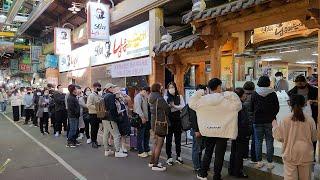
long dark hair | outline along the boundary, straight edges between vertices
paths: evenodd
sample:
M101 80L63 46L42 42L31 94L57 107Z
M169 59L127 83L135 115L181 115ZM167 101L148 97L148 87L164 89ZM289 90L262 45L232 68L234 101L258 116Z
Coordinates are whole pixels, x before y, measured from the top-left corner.
M303 112L303 108L305 105L305 100L304 96L300 95L292 95L290 98L290 105L292 109L293 114L292 119L294 121L298 121L303 122L305 121L305 117Z
M169 103L174 102L175 105L180 105L180 96L175 82L170 82L167 87L168 90L167 95L168 96L167 103L171 104ZM170 94L169 91L169 87L170 85L174 86L175 90L175 95Z

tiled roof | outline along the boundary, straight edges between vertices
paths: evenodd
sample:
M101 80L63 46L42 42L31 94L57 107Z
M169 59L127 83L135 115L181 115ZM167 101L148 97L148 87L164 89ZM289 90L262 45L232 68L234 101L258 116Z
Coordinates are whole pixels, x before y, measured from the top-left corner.
M239 0L237 1L231 2L223 5L204 10L204 11L196 13L192 12L192 11L187 14L183 16L182 21L184 23L188 23L192 21L197 20L209 18L215 18L221 16L227 15L227 14L242 10L242 9L246 9L254 6L268 2L272 1L270 0Z
M196 34L194 34L180 39L165 45L158 44L154 46L153 51L156 53L154 54L159 54L163 52L168 52L182 49L187 48L191 48L193 46L194 42L200 39L198 35Z

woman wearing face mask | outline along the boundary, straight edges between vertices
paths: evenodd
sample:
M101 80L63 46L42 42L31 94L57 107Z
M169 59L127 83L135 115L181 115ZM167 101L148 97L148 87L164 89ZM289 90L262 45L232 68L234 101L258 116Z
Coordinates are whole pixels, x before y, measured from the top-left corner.
M288 92L289 88L289 86L288 82L284 79L283 78L283 74L282 72L278 72L275 74L275 78L276 80L275 85L274 87L275 91L280 91L280 93L283 89L286 92Z
M176 84L172 82L168 84L168 90L167 94L164 98L167 102L169 105L171 109L171 111L169 115L169 127L168 134L166 137L166 148L167 160L167 164L171 166L173 165L172 150L172 140L174 134L174 136L176 149L176 153L177 157L175 162L179 164L183 164L183 161L180 155L181 153L181 140L182 128L180 114L181 110L184 108L185 104L183 97L178 92Z
M49 90L47 89L45 89L42 96L40 96L38 106L37 118L38 116L40 119L40 131L43 135L46 134L50 134L48 130L48 126L49 112L49 101L50 103ZM46 125L45 126L45 127L42 126ZM45 132L44 130L45 128Z
M88 108L86 104L87 104L88 96L92 93L90 88L88 87L86 87L83 92L85 92L82 94L84 95L79 98L79 102L81 109L84 124L84 128L81 128L80 130L80 134L79 139L83 139L81 138L84 136L84 132L87 139L87 144L90 144L91 142L89 128L90 121Z
M19 121L20 118L19 115L20 117L19 112L19 108L21 104L21 98L19 93L18 90L15 89L11 95L10 99L13 112L13 118L15 122Z

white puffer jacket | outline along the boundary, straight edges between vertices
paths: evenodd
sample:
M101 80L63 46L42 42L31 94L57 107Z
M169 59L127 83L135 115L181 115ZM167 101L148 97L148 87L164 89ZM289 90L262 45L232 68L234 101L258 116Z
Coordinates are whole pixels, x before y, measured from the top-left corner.
M238 132L238 113L242 108L242 104L237 94L233 92L216 93L203 96L204 92L205 91L201 90L196 92L194 96L190 98L189 105L192 109L196 111L197 115L197 119L200 132L203 136L210 137L215 137L236 139Z

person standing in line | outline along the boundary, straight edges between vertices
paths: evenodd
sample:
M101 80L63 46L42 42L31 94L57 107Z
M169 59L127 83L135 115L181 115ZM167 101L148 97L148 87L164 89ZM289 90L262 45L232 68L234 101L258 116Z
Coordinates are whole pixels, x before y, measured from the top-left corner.
M63 92L63 90L61 85L58 85L57 87L57 91L55 92L53 96L55 107L55 117L56 123L54 129L55 133L55 137L57 137L61 134L62 130L62 124L63 126L64 132L67 132L67 113L65 101L65 96L66 96Z
M4 96L5 93L3 89L0 89L0 111L3 112L4 112L4 108L5 104L4 105L5 101L5 94Z
M286 92L290 91L289 90L289 85L287 81L283 78L283 74L282 72L278 72L275 74L276 82L275 80L275 85L274 87L275 91L280 91L280 93L283 89Z
M257 162L256 158L255 143L254 133L253 122L254 120L253 115L254 115L251 104L252 94L253 94L255 89L255 85L253 82L249 81L248 81L244 84L243 88L245 92L245 95L246 99L243 103L243 107L244 105L248 113L248 116L250 125L250 129L251 135L250 133L251 139L251 146L250 153L251 159L250 163L252 164L256 164ZM248 148L245 153L245 159L248 158L249 152L249 146L248 144ZM249 145L249 142L248 143Z
M290 97L297 94L301 95L305 97L305 100L306 102L307 100L311 107L311 110L312 116L315 122L317 128L318 112L318 88L309 84L308 85L306 78L302 75L300 75L296 77L295 82L295 87L288 92L289 97ZM314 142L314 153L315 151L316 153L317 142ZM315 153L314 154L315 157Z
M16 123L17 122L20 120L20 116L19 109L21 105L21 97L17 89L14 89L12 93L10 99L11 104L13 112L13 119Z
M134 112L140 116L142 124L137 130L137 142L138 156L142 158L145 158L151 155L149 144L150 139L150 135L151 123L149 120L148 103L148 98L150 90L150 87L145 87L139 90L141 91L135 96L134 101Z
M43 135L47 134L48 135L50 134L48 130L49 122L48 123L49 117L49 101L50 103L49 91L48 89L44 89L43 94L39 99L38 109L37 116L38 117L40 118L40 131ZM46 127L43 127L44 126Z
M38 118L37 114L39 107L39 101L40 97L42 94L40 90L39 89L35 89L37 90L34 90L33 97L34 111L34 115L32 121L33 121L33 125L36 127L38 127Z
M105 150L105 156L110 156L114 154L116 158L122 158L127 157L127 154L120 151L121 147L121 134L120 134L117 122L119 121L119 115L116 104L116 95L115 95L117 86L113 84L109 83L107 83L105 87L105 93L103 99L104 97L105 106L107 109L107 116L102 122L104 131L103 136L103 142ZM108 143L108 137L109 133L113 136L114 144L116 152L111 151L109 146Z
M49 105L49 116L51 124L51 128L52 126L54 130L56 128L54 127L56 123L55 118L55 105L53 97L54 91L52 88L52 85L48 86L51 87L49 91L50 100ZM55 132L54 133L55 135Z
M189 107L189 117L191 121L191 134L193 138L192 143L192 158L194 170L194 172L199 173L200 169L202 154L203 149L204 151L204 144L205 138L203 137L202 136L199 130L197 119L197 115L195 111ZM202 89L206 92L204 93L207 94L206 89L207 87L204 85L197 85L199 86L195 89L198 90Z
M159 164L159 159L163 145L166 135L161 134L157 134L157 131L164 131L168 129L156 129L159 128L164 128L160 126L155 126L156 122L168 123L168 116L170 112L170 107L167 103L165 99L163 97L163 88L161 84L157 83L156 83L151 86L151 93L149 97L149 101L151 114L151 126L154 133L154 144L150 161L151 162L147 165L154 171L165 171L166 169L160 162Z
M207 180L208 172L211 162L213 152L215 152L214 167L214 173L213 180L221 180L221 173L224 161L225 151L226 153L227 143L228 139L236 139L238 130L238 113L242 108L242 104L238 96L233 92L222 92L222 81L217 78L212 78L208 83L208 88L210 93L206 95L204 90L200 90L196 91L195 95L190 98L189 103L190 108L196 111L199 128L201 135L205 137L205 153L201 163L201 167L200 171L197 175L197 178L201 180Z
M8 92L4 89L3 88L2 93L4 100L4 102L2 104L2 110L5 114L6 112L6 111L8 103Z
M101 84L97 82L93 84L94 92L92 93L88 96L87 105L89 111L91 130L91 134L92 148L97 148L101 145L98 145L97 141L97 137L99 128L99 125L101 121L99 118L97 118L96 104L99 102L100 98L102 98L100 94L99 94L101 91Z
M167 164L171 166L172 166L174 162L172 156L172 145L173 135L175 140L176 153L177 157L175 162L179 164L183 164L183 161L181 155L181 140L182 128L180 114L185 105L184 99L179 93L176 84L172 82L168 84L168 90L167 94L164 98L167 102L171 108L171 112L169 115L169 129L168 134L166 137L166 144Z
M255 166L257 169L261 168L265 165L262 161L262 148L264 137L265 137L267 149L267 162L268 160L267 167L269 170L274 168L273 162L274 150L274 140L272 134L272 121L275 120L280 108L278 98L273 88L270 87L270 80L268 76L261 76L258 82L258 86L253 94L251 98L252 102L252 109L254 113L254 121L253 123L255 139L255 144L257 163Z
M290 98L291 113L283 120L278 123L275 119L273 122L273 134L274 138L283 143L282 148L284 167L284 180L311 180L312 165L314 160L314 155L313 142L317 142L317 132L315 122L313 118L308 114L303 112L306 102L305 98L301 95L292 95Z
M20 96L21 100L20 111L21 111L20 115L22 119L25 119L26 118L25 111L25 104L24 97L26 93L26 89L23 87L21 87L20 90Z
M33 95L32 90L31 88L27 88L27 94L24 96L25 108L26 117L25 122L24 124L27 125L29 121L29 120L33 120L34 116L34 110ZM32 124L31 125L32 127Z
M249 145L250 133L250 127L251 125L249 121L249 118L246 106L243 105L241 111L239 111L238 116L238 135L236 139L237 140L232 140L230 159L229 168L229 174L230 176L234 176L237 178L248 178L248 174L247 176L243 171L243 160L247 151ZM245 102L246 98L245 92L243 88L237 88L236 87L235 92L239 97L242 102Z
M80 105L82 109L84 125L85 125L85 128L81 130L80 128L80 133L85 133L85 135L87 139L87 144L89 144L91 143L90 132L90 122L89 111L87 105L88 96L92 93L90 88L88 87L87 86L84 90L84 94L79 100Z
M69 93L67 101L67 108L69 123L69 127L68 138L66 147L74 148L75 147L80 144L76 139L76 137L79 125L80 111L80 106L77 95L78 96L80 95L81 89L80 87L73 84L72 84L68 86L68 89Z

